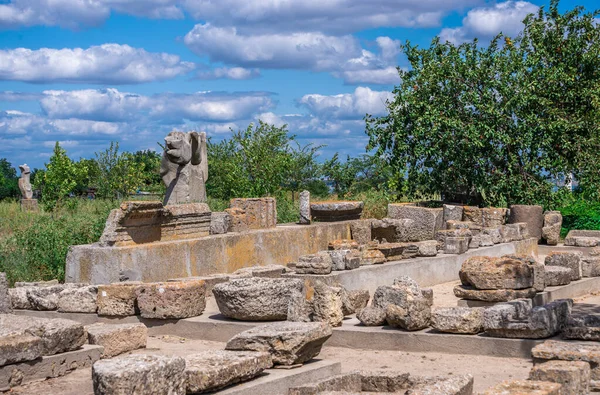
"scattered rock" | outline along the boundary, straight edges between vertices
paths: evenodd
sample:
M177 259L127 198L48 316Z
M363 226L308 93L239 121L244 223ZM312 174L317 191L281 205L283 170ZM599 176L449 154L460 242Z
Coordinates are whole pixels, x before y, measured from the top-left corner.
M596 314L590 314L580 317L572 317L568 322L562 333L562 337L565 339L584 340L589 341L600 341L600 315Z
M306 255L299 257L298 261L296 265L296 273L301 274L329 274L333 269L333 261L331 256L327 251L323 251L315 254Z
M533 287L533 268L528 264L520 260L505 258L500 258L480 256L476 257L472 257L464 261L459 272L459 276L463 285L470 286L480 290L517 289L524 289Z
M583 277L596 277L600 276L600 256L587 256L582 258L582 273Z
M353 309L351 314L362 309L366 307L370 299L370 294L368 290L364 289L362 290L355 290L345 291L347 302L349 305L349 309Z
M368 249L361 251L360 264L361 266L366 265L381 264L386 261L385 255L381 251L374 249Z
M505 289L495 290L478 290L472 287L461 285L457 285L453 290L456 297L463 299L484 301L487 302L506 302L512 300L526 298L534 298L537 292L534 288L530 288L518 290Z
M403 204L388 204L388 217L394 219L410 219L414 221L413 225L409 230L409 236L407 241L421 241L434 239L437 231L443 228L443 208L427 208L414 206Z
M9 288L8 293L11 301L12 309L32 309L31 305L27 297L27 293L28 287L17 287L13 288Z
M144 284L137 288L136 291L138 306L142 317L146 318L169 319L179 319L192 317L201 315L205 307L206 287L204 281L189 281L185 282L178 282L152 283Z
M437 241L435 240L429 240L425 241L422 241L417 243L418 249L418 256L423 257L432 257L437 255Z
M63 284L44 287L28 287L26 293L31 309L44 311L55 310L58 308L58 295L67 287Z
M406 330L413 331L423 329L429 326L431 311L431 307L424 298L415 298L409 294L406 306L399 306L391 304L386 307L386 320L388 325L401 328Z
M557 286L566 285L571 282L571 274L572 270L568 268L564 267L556 266L546 266L545 275L545 282L547 286Z
M411 377L410 380L412 387L406 394L415 395L468 395L473 393L473 384L474 380L472 375L468 374L466 375L459 375L451 377L442 376L434 377Z
M373 221L370 219L366 219L368 220L363 220L355 221L350 225L351 231L352 239L356 241L358 244L363 245L368 243L372 240L371 225Z
M102 285L98 285L98 294L97 299L98 315L109 316L132 316L140 313L137 304L136 290L143 284L140 282L124 282L122 283L118 283Z
M498 244L502 242L501 226L499 227L486 227L482 228L482 236L488 236L491 240L493 244Z
M557 245L560 239L560 233L562 225L563 220L562 215L559 211L546 211L544 214L544 222L542 230L542 237L546 242L547 245Z
M554 251L547 255L545 259L545 266L556 266L565 267L571 269L571 281L575 281L581 279L582 275L582 264L581 260L582 254L579 252L558 252Z
M533 287L536 291L540 292L544 291L546 285L545 280L545 267L544 263L537 261L534 257L530 255L516 254L509 254L501 257L504 258L515 259L525 263L532 267L533 271Z
M532 355L537 361L544 360L582 361L590 363L591 371L590 377L592 382L600 380L600 345L592 342L568 342L551 340L547 340L542 344L535 346L532 350Z
M590 367L589 363L580 361L550 361L534 366L530 373L529 380L543 381L557 383L562 385L561 395L574 395L589 394L590 374Z
M331 257L332 263L332 270L337 271L350 270L358 268L360 265L360 260L361 254L359 250L333 250L327 251Z
M431 326L435 329L441 332L464 334L476 334L483 331L483 308L453 307L447 307L443 308L434 308L431 315Z
M324 394L328 392L347 394L358 394L362 392L362 384L360 375L356 372L350 372L337 375L320 380L314 383L307 383L299 387L293 387L288 390L288 395L317 395Z
M10 334L0 334L0 366L22 362L35 360L43 355L44 351L43 343L41 338L37 336L33 336L25 333L17 334Z
M97 313L97 295L98 287L95 285L91 285L86 287L67 289L65 289L58 294L58 299L57 304L59 312L80 313Z
M386 324L386 309L382 308L369 306L362 309L357 313L357 319L365 326L382 326Z
M141 323L127 324L111 324L97 323L88 326L85 328L87 332L89 344L98 345L103 346L102 358L111 358L127 352L146 347L148 331L145 325Z
M314 286L313 307L313 313L312 320L318 322L325 322L334 327L341 326L344 317L342 305L342 287L333 287L326 285L320 281L317 281Z
M225 212L211 212L210 224L210 228L209 233L212 235L223 234L227 233L231 226L231 217L229 213Z

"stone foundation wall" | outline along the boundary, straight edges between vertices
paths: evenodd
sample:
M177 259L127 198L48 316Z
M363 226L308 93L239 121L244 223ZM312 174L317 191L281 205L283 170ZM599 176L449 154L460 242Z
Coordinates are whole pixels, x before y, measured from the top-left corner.
M300 256L327 249L329 241L351 238L350 226L354 221L332 223L320 223L307 226L295 225L285 225L270 229L255 230L242 233L232 233L185 240L175 240L167 242L156 242L131 246L114 247L104 247L97 244L75 246L71 247L67 257L66 268L66 282L88 282L94 284L117 282L125 277L130 280L138 280L146 282L165 281L170 278L208 275L218 273L230 273L241 268L255 265L284 264L296 261Z

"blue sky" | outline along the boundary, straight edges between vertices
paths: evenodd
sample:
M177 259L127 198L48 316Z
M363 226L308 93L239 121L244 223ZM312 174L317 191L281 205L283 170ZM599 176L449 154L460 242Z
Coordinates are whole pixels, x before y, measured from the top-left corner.
M169 130L205 130L215 141L230 136L229 128L242 129L259 119L279 125L286 124L302 143L324 144L322 159L337 153L356 155L365 152L364 114L384 115L385 103L398 79L396 66L407 67L398 45L407 40L426 47L435 35L457 43L477 37L485 41L499 32L518 34L524 16L550 1L426 0L15 0L0 0L0 157L6 157L16 166L26 162L32 167L44 167L56 140L61 142L72 158L89 157L118 140L123 150L156 149ZM561 8L566 9L579 5L593 11L595 0L561 0Z

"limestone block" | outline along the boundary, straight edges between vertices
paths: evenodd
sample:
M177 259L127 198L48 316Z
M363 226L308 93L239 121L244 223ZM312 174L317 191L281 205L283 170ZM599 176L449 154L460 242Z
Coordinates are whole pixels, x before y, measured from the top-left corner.
M580 317L573 317L569 320L565 329L563 330L562 335L564 339L600 341L600 315L596 314L591 314Z
M481 208L482 216L483 227L498 227L504 225L506 221L507 211L509 211L505 208L496 208L491 207L487 208Z
M425 377L417 376L410 377L411 388L407 393L414 395L471 395L473 392L473 388L474 380L472 375L468 374L466 375L457 375L452 377L442 376Z
M296 273L301 274L329 274L333 269L333 260L328 251L324 251L314 254L306 255L299 257L296 266Z
M529 380L552 382L562 384L561 395L580 395L589 393L590 375L590 367L589 363L580 361L549 361L544 363L534 366L529 375Z
M508 243L514 241L522 240L522 236L520 234L520 227L513 224L507 224L500 227L501 243Z
M313 313L313 303L312 299L308 300L306 295L302 292L296 290L293 291L288 304L287 317L287 321L298 322L311 322Z
M237 270L230 275L231 278L244 277L254 277L275 278L279 278L288 270L285 266L273 264L262 266L254 266L242 268ZM218 282L224 282L223 280Z
M485 227L483 228L482 229L482 236L488 236L490 237L493 244L498 244L502 242L502 236L501 231L502 227Z
M301 364L310 360L319 354L322 346L332 333L330 325L324 322L279 322L259 326L240 333L229 340L226 346L226 350L252 351L266 351L272 353L274 365L290 365Z
M310 199L310 191L305 190L299 193L299 224L303 224L306 225L311 223Z
M444 223L445 223L450 220L461 221L463 216L463 206L457 205L452 205L444 204L443 207L443 217Z
M533 287L536 291L540 292L544 291L546 285L545 282L545 266L543 262L538 262L534 257L530 255L516 254L508 254L501 257L506 258L518 260L526 263L533 268Z
M559 266L569 268L571 271L571 280L574 281L581 279L582 275L582 261L581 263L582 254L579 252L552 252L546 256L545 261L545 266Z
M12 313L12 306L11 297L9 293L8 280L7 282L6 273L0 273L0 314L5 313Z
M219 234L223 234L227 233L231 226L231 218L229 213L225 212L212 212L210 220L210 234L213 235Z
M123 324L111 324L97 323L85 327L88 337L89 344L95 345L99 345L103 347L102 358L111 358L127 352L146 347L148 332L146 327L143 323Z
M320 281L317 281L314 286L313 307L313 321L318 322L326 322L333 327L341 326L344 317L342 305L342 287L333 287L326 285Z
M248 231L251 228L249 228L247 216L245 210L241 208L229 208L224 210L229 216L230 220L229 227L227 232L237 232L239 233Z
M470 229L464 228L460 228L456 229L448 229L440 230L436 232L436 236L437 246L438 250L444 250L446 243L446 239L449 237L456 237L467 238L467 242L470 243L470 241L473 236L473 234Z
M591 369L590 377L592 382L600 380L600 345L593 342L569 342L548 340L532 349L532 355L537 361L546 360L579 361L589 362Z
M462 220L472 222L481 227L483 226L483 220L482 211L479 207L469 206L464 206L463 209L463 216Z
M408 295L407 302L403 307L392 304L389 304L386 308L386 320L389 325L411 331L423 329L429 326L431 311L431 307L424 298L416 298L412 295Z
M357 313L357 317L361 323L365 326L382 326L386 324L386 309L382 308L369 306L362 309Z
M371 227L373 220L369 219L363 220L355 221L350 225L351 229L351 233L352 239L356 241L359 245L368 244L372 239L372 232Z
M142 285L136 289L137 301L141 316L145 318L170 319L179 319L192 317L201 315L205 307L206 287L204 281L188 281L184 282L147 283Z
M407 279L411 281L402 282L398 281L392 286L379 286L373 295L372 306L385 309L390 303L399 306L405 306L409 301L408 296L410 295L417 299L420 298L424 298L431 307L432 293L426 292L422 289L411 279L405 276L399 280Z
M204 281L206 288L206 293L205 291L207 297L212 296L212 290L215 285L221 283L228 282L230 278L230 274L213 274L215 275L203 276L186 277L170 279L169 278L168 282L196 281ZM261 275L256 275L256 277L264 277ZM251 271L250 276L252 276L254 272ZM274 276L272 277L279 277L281 276Z
M414 221L414 225L410 230L408 241L421 241L434 239L437 231L443 228L443 208L427 208L414 206L410 206L405 204L388 204L388 217L395 219L411 219Z
M470 240L470 238L464 237L446 237L444 249L444 254L462 254L468 251Z
M434 308L431 315L431 326L435 329L441 332L464 334L476 334L483 331L483 308L453 307Z
M22 362L35 360L43 355L44 349L42 339L39 337L23 333L19 334L4 334L0 335L0 366Z
M566 237L564 243L565 246L594 247L597 246L600 241L600 231L596 230L574 230L569 231Z
M409 330L417 330L428 326L431 313L431 309L433 294L430 290L422 290L415 281L405 275L394 280L394 286L379 286L375 292L372 305L378 308L385 309L386 313L386 320L389 325L396 326Z
M418 256L423 257L429 257L436 256L437 254L437 241L435 240L426 240L428 241L424 241L418 242L416 243L418 247Z
M386 261L385 255L381 251L372 249L368 249L361 251L360 262L360 266L366 265L381 264Z
M336 394L357 394L362 393L362 382L360 374L357 372L350 372L329 377L325 379L312 383L305 383L304 385L290 388L287 395L319 395L331 393Z
M489 290L478 290L469 286L459 285L454 287L453 291L455 296L462 299L483 301L488 302L506 302L512 300L524 298L533 298L537 293L535 289L531 288L516 290L509 289Z
M470 286L482 290L507 289L524 289L533 287L533 267L524 262L516 259L479 256L472 257L464 261L459 272L459 276L463 285Z
M273 364L271 354L267 352L211 350L207 350L199 353L186 356L185 361L186 389L187 393L197 393L217 390L226 387L230 385L249 380L259 375L263 370L271 368Z
M358 372L361 379L361 390L364 392L387 393L395 393L399 392L402 393L407 387L411 385L411 376L407 373L399 373L391 371L361 371Z
M213 289L213 293L221 314L238 320L259 321L285 320L287 318L288 306L294 292L304 293L304 284L302 280L294 279L274 279L253 277L232 280L228 282L215 285Z
M56 285L45 287L27 287L26 295L32 310L56 310L58 307L58 295L67 287L63 284Z
M15 288L8 288L8 293L10 298L12 309L32 309L31 305L27 297L27 293L28 287L17 287Z
M542 207L537 205L511 205L508 223L512 224L519 223L526 223L530 237L533 237L541 241L542 230L544 223L544 212Z
M136 291L142 284L141 282L124 282L120 283L108 284L98 286L98 295L97 299L98 315L109 316L131 316L139 314Z
M482 234L478 237L480 237L480 246L482 247L493 246L494 244L492 236L487 234Z
M351 290L349 291L342 287L341 286L342 292L341 291L342 299L342 308L344 316L352 314L366 307L370 299L370 295L368 290Z
M547 266L545 269L545 282L547 286L557 286L566 285L571 282L571 269L565 267L555 266Z
M480 247L481 245L481 235L474 235L471 239L469 243L469 249L476 249Z
M562 395L562 386L561 384L544 381L517 380L515 381L504 382L485 391L482 395Z
M349 250L359 249L359 245L355 240L345 239L340 239L332 241L328 244L328 250L351 249Z
M243 199L241 198L231 199L230 204L231 209L243 210L243 214L236 210L236 215L244 217L240 219L247 227L247 229L259 229L276 227L277 219L276 198L266 197L264 198L249 198ZM236 232L240 230L232 230Z
M95 395L136 395L157 394L184 395L186 390L185 359L178 357L156 355L133 354L110 359L102 359L94 363L92 367L92 376Z
M596 277L600 276L600 256L587 256L582 258L582 273L583 277Z
M569 299L557 300L543 306L533 307L531 299L518 299L510 302L499 304L489 308L484 311L484 327L486 334L496 337L521 338L537 339L550 337L555 335L564 329L570 316L573 301Z
M98 287L94 285L84 287L78 288L65 289L58 294L58 299L57 304L59 312L80 313L97 313L97 295Z
M446 222L446 230L468 229L472 231L470 232L474 235L480 234L482 227L474 222L468 221L455 221L451 220Z
M360 258L361 254L359 250L333 250L327 251L331 257L332 263L332 270L337 271L350 270L358 268L360 265Z
M356 220L360 219L365 204L361 201L331 201L329 202L315 202L310 204L311 217L315 220L321 222L331 222L351 220Z
M544 224L542 230L542 237L548 245L557 245L560 239L560 233L562 225L563 220L562 215L559 211L546 211L544 214Z
M413 241L412 232L411 230L414 226L415 222L411 219L399 219L385 218L381 220L372 220L372 239L381 242L388 242L392 243L397 242L404 242Z
M419 247L417 243L381 243L373 247L383 253L387 261L393 261L405 259L409 259L418 256L419 251Z

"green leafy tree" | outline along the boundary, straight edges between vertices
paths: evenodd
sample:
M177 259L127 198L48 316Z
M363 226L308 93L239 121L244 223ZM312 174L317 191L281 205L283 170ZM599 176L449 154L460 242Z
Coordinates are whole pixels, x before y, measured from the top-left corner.
M421 49L407 42L402 48L412 66L408 71L400 70L401 83L394 91L394 99L388 103L389 114L382 117L366 116L367 132L370 138L369 147L387 159L394 174L398 175L395 183L411 197L429 196L440 193L458 193L487 204L535 203L551 204L556 179L561 179L573 173L589 191L598 192L600 177L597 166L600 153L598 146L600 75L595 66L600 55L600 28L594 21L598 13L586 13L580 8L561 14L558 10L559 1L553 0L549 8L525 19L523 33L514 39L499 34L487 47L480 46L477 40L457 46L434 39L429 48Z
M160 172L161 154L152 150L140 150L132 154L133 161L139 165L143 165L143 184L144 188L154 191L161 191L164 189L164 185L160 176Z
M8 198L17 198L21 195L18 187L18 179L16 170L10 163L6 158L0 158L0 200Z
M98 175L96 180L96 184L98 188L98 196L106 198L121 198L136 191L144 182L144 163L136 161L133 154L126 152L119 152L119 146L118 142L111 142L110 147L104 151L96 153L96 161L98 168Z

